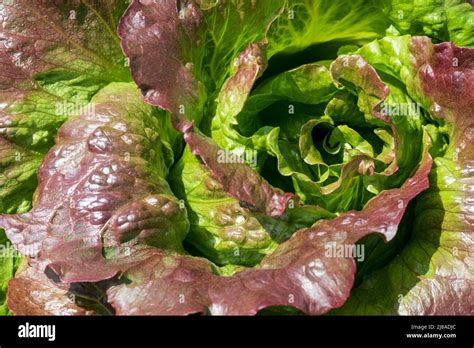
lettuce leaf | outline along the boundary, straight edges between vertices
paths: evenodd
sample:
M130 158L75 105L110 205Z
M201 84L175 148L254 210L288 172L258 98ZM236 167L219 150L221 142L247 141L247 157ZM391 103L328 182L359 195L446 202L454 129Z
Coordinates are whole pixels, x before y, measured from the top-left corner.
M167 110L171 113L171 121L174 127L184 134L184 139L194 154L199 156L227 192L255 210L262 211L271 216L282 215L289 200L293 198L292 193L285 193L273 187L253 170L242 163L220 163L218 154L221 150L211 138L205 136L197 127L206 108L207 96L212 94L212 89L206 89L205 76L207 70L201 69L206 42L202 36L206 34L206 26L203 20L203 12L192 2L186 3L179 1L145 3L135 0L122 18L118 31L121 38L125 54L130 58L132 74L147 102ZM229 11L235 4L239 4L239 10L253 12L255 4L249 6L240 1L229 1L220 6L211 6L209 18L213 18L212 13L217 12L214 16L223 16L222 11L228 16L227 21L236 16L247 21L240 24L245 27L255 25L256 18L254 14L246 16L241 13ZM261 58L255 52L259 44L252 44L241 55L237 65L243 67L259 65ZM264 4L276 9L261 12L266 16L258 21L259 29L263 22L267 28L279 11L278 2L271 1ZM156 36L167 31L171 32L161 41L157 41ZM148 64L149 60L163 65L161 68ZM265 32L261 33L257 30L254 34L263 36ZM235 44L241 44L241 39L236 38ZM224 26L224 34L231 29ZM229 36L239 33L231 30ZM178 83L181 88L172 88ZM217 49L213 53L223 53ZM243 79L247 78L244 73Z
M352 1L346 0L341 1L303 0L288 1L284 12L270 29L268 35L270 43L269 48L269 57L281 52L287 54L302 50L312 45L335 41L339 41L354 44L367 42L384 35L385 30L390 24L389 20L382 10L379 2L359 0Z
M194 113L204 111L209 90L203 91L206 86L204 77L205 69L196 70L200 65L193 62L192 69L182 70L187 64L187 58L195 58L196 55L185 55L179 46L171 46L176 40L183 43L184 48L192 47L191 52L199 52L199 42L194 35L203 35L198 26L190 24L200 23L202 14L195 6L190 10L189 3L183 19L184 23L178 21L180 12L170 5L166 8L161 4L144 4L136 2L131 7L122 21L119 31L123 41L126 54L131 57L133 75L136 81L140 85L147 101L165 108L172 112L173 125L182 132L192 154L197 155L223 189L255 211L263 211L270 215L281 216L287 208L288 199L283 199L284 204L278 203L280 195L252 171L241 165L229 165L218 161L219 146L195 129L201 119L194 117ZM192 302L178 309L175 302L163 301L164 298L176 299L176 296L160 295L156 309L134 308L127 295L128 291L137 291L137 287L152 288L147 279L143 279L143 266L139 266L140 277L131 269L125 274L133 280L132 284L112 288L111 302L120 308L118 313L135 313L139 310L176 313L175 311L187 313L204 310L203 306L215 311L212 298L203 302L199 299L207 292L200 287L207 285L191 284L189 295L186 289L173 284L173 272L167 272L157 284L155 295L167 290L176 292L179 287L183 292L183 296L193 296ZM217 104L217 113L236 115L241 109L252 86L265 64L265 59L261 53L264 43L252 43L239 56L236 61L236 71L225 83ZM149 39L162 23L158 19L164 16L175 26L183 26L183 30L173 30L174 34L163 45ZM173 59L170 70L159 69L163 76L145 73L150 66L145 63L159 52L163 53L162 60ZM179 261L171 262L173 268L183 264L185 268L191 267L196 275L212 273L212 268L203 261L197 262L195 266L186 257ZM378 95L379 101L374 104L369 94L363 96L361 108L370 114L372 110L384 97L385 93ZM163 81L178 81L184 87L179 94ZM135 39L137 28L149 33L143 40ZM157 256L155 267L164 267L166 263L161 256ZM148 27L136 22L132 18L147 18ZM238 272L230 279L254 273L249 270ZM278 247L283 249L298 235L298 231L288 242L284 242ZM214 277L202 282L198 277L196 283L212 284ZM373 85L369 82L366 88L377 86L377 81ZM153 6L152 10L144 11L145 6ZM265 267L265 257L258 267ZM267 257L278 255L278 249ZM274 304L285 304L278 298ZM145 278L153 276L146 272ZM257 308L247 309L255 312ZM186 112L191 106L191 113ZM156 50L149 48L159 46ZM221 283L221 278L215 282ZM240 186L245 188L239 191ZM393 227L387 230L394 231ZM315 310L328 310L320 308ZM219 306L217 312L221 310Z
M430 174L430 189L424 192L417 200L411 237L403 251L384 267L366 277L341 309L334 311L335 314L390 314L423 315L431 314L464 315L472 314L472 291L474 280L471 269L473 240L472 211L472 145L471 136L474 123L472 119L474 68L473 63L474 49L460 48L451 43L433 45L427 37L399 37L372 44L361 50L373 54L371 58L381 64L383 55L390 54L388 49L401 48L398 58L401 69L397 70L406 82L410 95L429 111L432 117L440 122L444 122L450 141L441 156L435 157L433 170Z
M264 0L258 3L252 2L237 0L218 2L201 1L197 3L178 0L159 2L147 2L133 1L121 21L118 31L125 54L130 58L132 76L142 91L146 101L170 111L175 115L174 124L183 115L199 124L205 113L212 112L214 98L227 77L233 73L233 59L251 42L256 42L264 39L267 28L281 11L284 1L276 1ZM179 89L171 88L180 85Z
M0 215L1 224L10 240L21 253L32 257L41 269L52 268L63 281L97 281L114 276L120 269L120 263L108 264L107 259L118 258L140 240L145 245L161 246L171 250L182 251L181 242L187 233L188 223L185 210L173 196L165 179L173 159L166 133L160 124L156 109L144 103L134 85L129 83L113 83L102 89L91 101L95 106L94 112L72 117L60 128L55 145L47 154L38 172L39 184L32 210L22 214Z
M127 5L127 1L111 1L104 3L93 1L76 2L59 5L55 2L17 0L0 2L0 91L0 213L21 213L31 209L33 192L37 186L36 171L46 153L52 145L58 128L70 115L78 112L99 89L113 81L130 81L130 76L114 29ZM17 257L7 243L3 243L4 233L0 232L6 257L2 258L0 289L1 313L5 313L4 296L7 282L16 269ZM29 15L25 26L25 13Z
M425 152L424 159L416 173L400 188L386 191L369 202L363 211L346 213L333 220L320 220L311 228L299 230L287 241L279 245L275 251L263 259L257 268L240 271L229 277L216 276L212 271L211 265L204 259L183 256L171 257L158 253L149 263L129 269L123 276L133 281L120 285L113 286L108 290L109 300L119 314L187 314L199 312L217 315L233 314L248 315L270 306L290 305L310 314L321 314L344 303L351 289L356 266L352 257L327 257L328 248L350 247L359 239L367 234L375 232L379 233L389 240L395 235L398 224L409 201L420 192L428 187L427 175L431 166L430 156ZM135 297L137 291L147 296ZM355 224L358 228L356 230L351 227Z
M209 259L219 265L237 265L252 266L258 264L264 256L274 251L278 244L288 239L296 230L310 226L319 219L335 217L332 213L316 206L312 207L295 205L286 211L285 215L279 219L267 216L261 213L249 211L240 205L239 201L226 192L222 186L211 174L208 169L193 156L187 147L185 151L170 176L170 183L174 192L186 201L191 227L190 232L185 241L190 243Z
M388 16L394 25L402 34L421 35L426 35L438 41L450 41L459 46L472 46L474 43L474 13L470 4L462 0L426 0L422 1L410 0L384 0L384 11Z
M349 294L354 275L354 260L350 257L325 257L329 245L350 246L366 234L377 232L391 240L409 200L426 188L431 161L427 151L417 173L400 188L386 191L368 203L363 211L344 214L333 220L321 220L312 227L300 229L288 240L283 242L269 255L263 258L257 268L239 270L232 276L218 276L219 272L207 259L184 255L181 244L188 227L185 210L181 208L163 179L169 167L166 152L164 129L160 129L155 109L143 103L133 84L119 83L103 88L91 101L96 104L95 113L72 117L61 127L56 145L48 154L39 171L39 185L33 211L15 215L0 215L0 222L12 242L24 253L36 258L29 260L35 269L54 271L62 283L93 282L111 279L119 272L121 277L107 288L107 301L118 314L178 314L210 311L214 314L252 314L267 306L290 304L308 313L317 314L341 305ZM10 294L20 294L29 283L20 280L11 282ZM12 311L22 313L26 306L14 297L8 302ZM210 144L199 142L195 146L207 153ZM129 294L137 291L148 295L138 298ZM34 311L37 304L32 302L28 310ZM352 230L352 224L357 224L358 230Z
M200 0L80 2L60 4L9 0L1 3L0 48L0 168L0 223L8 238L0 237L14 257L2 258L0 265L0 309L6 311L4 292L8 290L8 308L16 314L104 315L207 314L252 315L267 307L287 308L313 314L472 314L472 177L472 115L473 50L454 45L472 46L472 8L459 0L399 1L284 1ZM19 17L26 8L35 14L27 26ZM19 266L17 250L25 257Z
M15 278L10 281L8 291L9 305L14 311L16 315L90 315L95 312L86 309L76 304L75 296L70 290L70 285L56 282L43 272L28 266L25 261L20 267L16 273Z

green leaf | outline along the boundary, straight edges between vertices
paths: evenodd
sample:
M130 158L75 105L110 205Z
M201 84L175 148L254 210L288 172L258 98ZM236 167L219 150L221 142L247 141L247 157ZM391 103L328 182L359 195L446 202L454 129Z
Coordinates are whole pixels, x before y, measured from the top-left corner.
M13 278L18 267L21 259L17 254L13 247L10 243L6 237L4 232L0 230L0 315L5 315L9 314L6 298L7 286L10 279Z
M115 32L117 21L127 4L126 0L103 3L85 1L57 6L43 2L34 2L19 0L9 5L5 3L0 4L0 10L3 14L1 21L0 70L1 85L0 124L0 149L2 160L0 164L0 212L14 212L19 208L23 209L30 198L35 185L34 173L44 155L53 144L53 140L57 130L69 115L91 111L83 107L95 93L110 82L130 80ZM26 28L19 19L26 12L31 13L29 24Z
M431 314L464 315L472 314L472 286L474 279L472 271L472 204L474 200L472 191L473 143L465 140L472 138L473 75L472 63L474 49L460 48L451 43L433 45L428 37L400 37L387 39L380 43L370 45L370 53L376 46L381 54L373 56L384 69L398 60L399 70L394 70L407 87L407 91L412 98L418 101L430 117L431 124L426 127L436 149L432 153L438 155L434 160L434 166L430 174L430 188L417 199L411 236L402 251L390 262L365 278L342 308L331 312L335 314L386 314L427 315ZM401 53L383 66L380 57L395 49ZM443 131L449 138L448 144L439 137ZM443 125L437 131L432 130L436 123Z
M289 126L294 125L292 119L298 119L294 116L296 106L301 103L316 105L328 100L337 90L332 81L328 70L323 66L316 64L310 64L285 72L265 82L248 95L258 74L254 73L251 79L242 79L241 76L247 72L242 69L228 81L221 91L218 99L216 115L212 122L212 136L218 144L227 151L239 154L249 150L262 151L258 153L263 157L263 151L267 150L267 142L271 137L269 133L271 129L265 121L258 117L258 113L278 101L288 101L286 109L281 111L277 117L287 121L281 121ZM241 59L248 60L249 58L244 54ZM253 69L261 68L265 61ZM250 137L241 134L252 134ZM294 131L299 132L296 125ZM268 126L263 129L264 124Z
M440 42L445 41L450 41L455 43L456 45L472 47L474 44L474 12L472 9L472 5L463 0L384 0L383 5L384 11L388 16L394 25L402 34L421 35L426 35Z
M312 45L334 41L342 41L348 43L360 44L382 36L389 25L388 19L382 11L378 1L356 0L328 1L320 0L296 0L288 2L284 12L271 27L268 35L270 44L268 53L269 57L281 52L287 54L294 53L302 50Z
M215 2L215 5L205 8L204 15L205 22L207 23L207 31L209 36L208 43L213 49L210 54L209 67L210 76L213 81L217 92L226 80L235 70L233 63L234 59L246 48L249 43L255 43L264 40L269 27L274 20L278 17L283 9L285 0L261 0L257 2L244 0L227 0ZM209 47L203 46L203 50Z
M170 183L177 196L185 200L188 211L191 228L187 241L195 247L208 258L219 265L235 265L254 266L266 255L274 251L279 244L286 240L298 229L310 226L319 219L332 217L334 215L318 207L301 207L294 202L281 219L269 217L264 214L252 212L241 206L238 200L234 198L224 191L221 184L212 176L208 169L193 156L187 147L182 157L170 175Z
M192 120L207 133L215 108L215 99L226 79L238 69L236 57L250 44L264 41L268 27L283 9L284 0L263 0L258 2L242 0L230 0L215 2L204 0L197 3L183 3L179 1L157 2L146 3L134 1L128 9L126 18L136 18L141 20L122 20L118 31L121 38L125 53L130 59L132 70L140 72L134 78L148 102L171 112L173 124L177 126L185 120ZM156 24L142 28L144 22ZM180 81L180 88L176 88L176 81ZM149 35L142 36L143 31L148 31ZM164 40L156 39L163 36Z

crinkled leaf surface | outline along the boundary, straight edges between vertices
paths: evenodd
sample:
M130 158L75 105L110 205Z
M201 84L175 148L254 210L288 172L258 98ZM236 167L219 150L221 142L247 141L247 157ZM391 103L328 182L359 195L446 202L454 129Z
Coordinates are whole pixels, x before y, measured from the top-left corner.
M196 3L191 1L187 2L179 0L142 2L134 0L121 21L119 31L124 52L130 59L132 74L148 102L171 111L175 116L175 122L179 122L179 115L185 115L187 119L193 120L198 124L202 118L202 113L213 107L206 102L209 95L211 105L213 99L225 80L233 71L233 60L249 43L263 40L269 25L282 9L283 1L264 0L259 3L239 0L230 0L210 4L206 0Z
M472 10L472 5L465 1L461 0L426 0L422 1L412 0L407 1L393 0L384 0L384 11L388 16L393 24L402 34L421 35L426 35L439 41L450 41L459 46L472 46L474 43L474 13Z
M293 195L274 188L254 171L242 163L220 163L217 156L220 149L213 140L205 136L196 128L206 104L206 96L212 93L212 89L207 88L205 80L206 69L201 68L205 47L204 39L206 27L203 17L204 14L193 1L188 3L173 1L144 3L135 0L128 9L121 21L119 31L124 51L130 59L133 77L141 89L146 101L170 111L173 125L184 134L184 138L193 153L199 156L216 178L231 195L260 211L273 215L281 215L288 201ZM264 9L268 6L274 10L265 10L258 15L254 13L255 5L240 1L228 1L219 6L211 6L208 18L219 18L216 28L224 27L222 35L235 39L236 46L242 45L242 38L231 36L240 33L226 27L225 23L239 23L235 16L247 22L239 24L245 28L257 24L262 31L254 30L255 38L263 37L267 26L271 23L280 7L278 2L264 2ZM246 67L260 64L259 54L254 52L258 44L250 44L237 64ZM224 59L220 54L228 54L216 48L217 60ZM252 67L248 77L245 70L242 79L252 79ZM230 11L236 6L244 13ZM157 35L162 36L163 40L156 40ZM221 24L222 15L227 19ZM266 18L257 18L262 14ZM251 15L245 16L246 11Z
M181 245L188 226L185 211L173 197L164 179L169 165L163 132L159 125L155 109L143 103L133 84L110 84L92 99L96 106L93 114L84 114L70 119L61 127L55 147L49 151L39 171L39 187L32 211L16 215L1 215L1 223L14 245L24 253L36 257L30 261L34 269L54 271L63 283L98 281L111 278L119 272L123 272L121 279L124 283L111 286L107 291L109 303L118 314L182 314L209 311L214 314L253 314L267 306L290 304L308 313L317 314L341 305L349 295L354 275L354 260L350 257L326 257L328 246L351 245L366 234L377 232L389 239L393 238L408 201L427 187L427 176L431 163L427 152L418 170L401 188L386 191L368 203L363 211L344 214L333 220L321 220L312 227L299 230L288 240L282 243L254 269L242 270L229 277L219 276L216 268L206 259L183 255ZM28 282L12 281L11 293L21 293ZM194 146L211 158L209 144L198 141ZM15 312L25 310L13 297L9 307ZM148 295L136 297L137 292Z
M116 24L127 5L126 0L67 2L61 5L56 2L16 0L0 2L0 213L21 213L31 208L32 195L37 183L35 174L43 156L52 145L57 129L69 115L76 113L101 88L112 81L126 81L130 79L115 31ZM0 298L4 298L6 282L14 271L15 256L3 258ZM11 251L7 243L1 246Z
M1 215L1 225L16 248L25 255L32 256L40 269L50 267L66 282L97 281L109 278L116 274L122 266L113 262L139 242L145 245L160 246L170 250L181 251L181 242L187 232L188 225L185 209L181 209L164 179L172 162L172 151L167 145L165 129L161 127L155 109L142 101L138 91L133 83L114 83L101 90L92 100L95 106L94 111L70 118L60 129L55 145L47 154L38 172L39 184L32 210L26 213L14 215Z
M14 311L15 315L87 315L93 313L79 306L75 303L73 295L69 291L69 285L61 283L50 278L44 273L32 267L29 267L25 262L18 270L14 279L10 280L8 291L9 305Z
M212 273L210 264L206 260L190 257L167 257L159 253L145 265L140 265L127 271L124 276L131 279L132 283L110 287L108 292L110 301L119 314L186 314L198 312L208 312L219 315L228 314L255 314L258 310L269 306L290 305L312 314L321 314L332 308L340 306L349 294L352 285L355 269L354 260L350 257L327 257L328 249L349 246L368 233L377 232L389 239L393 237L408 202L428 185L427 175L431 166L430 156L426 153L418 171L401 188L385 191L369 202L363 211L346 213L333 220L321 220L311 228L299 230L287 241L279 245L273 253L265 257L257 268L241 271L229 277L218 277ZM148 295L136 297L137 293Z
M190 233L186 240L194 245L210 260L220 265L226 265L230 264L252 266L258 263L266 255L274 251L278 244L289 238L293 232L304 227L308 227L321 218L331 218L335 215L316 206L300 206L293 202L293 207L286 211L284 216L278 219L270 217L265 214L250 211L240 205L239 201L226 192L222 186L211 174L204 165L199 162L187 148L170 176L170 183L175 193L186 200L191 227Z
M451 40L461 45L472 45L472 10L460 1L285 1L132 1L117 29L136 83L110 83L129 79L114 30L126 2L82 2L57 5L19 1L0 4L7 17L2 16L0 86L5 102L0 100L2 171L0 187L5 197L0 223L15 247L30 258L9 284L9 306L16 314L112 314L254 314L268 306L292 306L310 314L321 314L347 303L336 313L472 314L472 173L472 50L447 43L433 46L428 39L398 35L425 33L437 40ZM270 57L297 57L302 50L316 59L294 69L264 73ZM356 289L352 290L357 264L348 251L357 243L368 244L370 254ZM402 251L395 258L392 244L373 243L376 233L388 242L401 233L411 233ZM34 29L20 25L19 15L24 8L32 9ZM300 204L296 195L270 185L268 174L273 169L274 182L318 207ZM1 278L9 278L17 266L13 258L2 270ZM47 151L38 173L39 184L31 205L30 195L36 184L35 171ZM170 115L142 102L139 89L148 103L170 111ZM179 161L175 157L182 147L181 139L188 145ZM360 44L383 36L387 37L359 48ZM187 247L201 257L188 255L182 244ZM52 138L65 119L51 150ZM169 123L184 134L180 139ZM333 47L341 46L337 60ZM399 107L416 104L415 109Z
M472 170L473 96L472 92L474 80L474 49L460 48L450 43L433 45L428 38L416 37L400 37L373 43L364 51L382 66L382 57L388 50L402 47L398 61L401 66L396 72L406 81L410 95L422 105L436 119L446 122L450 141L442 156L434 157L434 168L430 175L430 189L421 195L417 201L411 238L401 253L389 264L368 277L354 291L347 303L336 314L407 314L411 315L428 314L473 314L474 302L473 292L474 280L472 272L473 254ZM394 59L384 64L388 65L398 60Z

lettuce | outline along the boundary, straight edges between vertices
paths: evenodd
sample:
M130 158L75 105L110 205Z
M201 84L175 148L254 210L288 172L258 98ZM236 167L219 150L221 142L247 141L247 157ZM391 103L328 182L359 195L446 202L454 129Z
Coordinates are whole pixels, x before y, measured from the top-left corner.
M411 61L401 61L412 77L415 71L420 71L418 77L408 86L410 94L437 118L446 122L444 131L449 135L450 142L434 160L434 166L430 174L430 188L420 196L416 207L411 238L401 253L383 268L372 274L354 291L353 296L337 313L366 314L370 313L399 314L472 314L472 290L473 280L470 264L472 245L471 206L472 202L471 157L469 150L472 127L472 114L473 96L468 90L472 88L473 80L472 49L459 48L450 43L434 45L426 38L418 37L410 39L401 37L391 40L392 46L408 40ZM375 295L382 287L386 295L382 298Z
M71 114L81 111L95 93L111 81L131 81L115 32L116 25L127 5L127 1L112 1L109 7L105 4L80 2L63 5L39 1L1 1L0 6L1 17L0 42L0 213L20 213L28 211L32 206L33 193L37 185L36 172L43 158L51 147L58 129ZM7 281L14 273L18 258L9 241L5 241L3 231L0 231L2 252L0 289L1 313L5 313L5 292ZM30 16L25 26L25 12Z
M174 314L252 315L273 306L286 313L295 308L307 314L472 314L474 280L472 274L472 166L474 54L472 6L459 0L413 1L212 1L198 0L82 2L53 4L15 0L1 2L0 55L0 226L6 231L2 243L24 257L2 257L0 264L0 299L14 314L92 315ZM23 26L19 13L34 7L35 19Z

